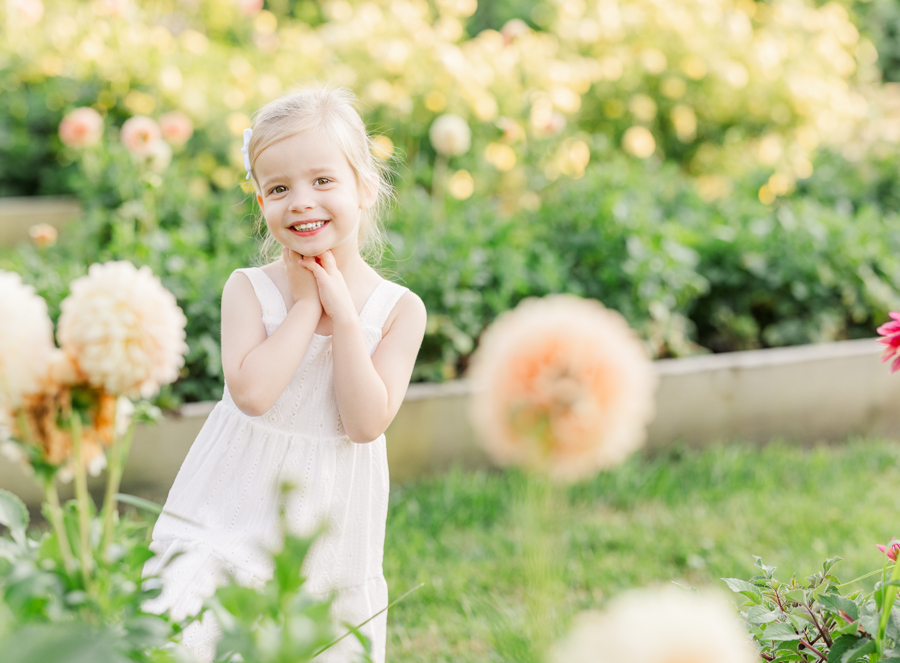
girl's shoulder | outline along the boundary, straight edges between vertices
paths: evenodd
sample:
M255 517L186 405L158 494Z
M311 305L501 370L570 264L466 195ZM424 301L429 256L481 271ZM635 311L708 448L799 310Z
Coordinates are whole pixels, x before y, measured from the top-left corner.
M413 331L414 336L420 331L424 333L427 317L427 312L424 304L420 297L411 290L387 278L383 278L384 282L388 284L395 293L395 302L386 319L383 328L383 335L387 335L396 324Z

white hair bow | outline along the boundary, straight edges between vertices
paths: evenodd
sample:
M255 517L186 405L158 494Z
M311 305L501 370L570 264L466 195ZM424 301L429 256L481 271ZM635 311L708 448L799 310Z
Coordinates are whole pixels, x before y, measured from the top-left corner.
M248 128L243 131L244 144L241 151L244 155L244 165L247 172L246 179L250 180L251 165L249 155L249 145L252 134L252 129Z

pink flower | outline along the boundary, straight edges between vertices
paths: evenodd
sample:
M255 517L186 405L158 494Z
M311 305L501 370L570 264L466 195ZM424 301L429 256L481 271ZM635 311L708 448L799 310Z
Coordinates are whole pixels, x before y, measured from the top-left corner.
M238 2L240 9L245 15L252 16L262 10L264 2L264 0L240 0Z
M891 366L891 374L900 368L900 313L896 312L890 312L889 315L894 320L881 325L876 332L886 338L879 339L879 343L887 346L882 358L882 362L886 362L896 355Z
M889 559L896 562L898 553L900 550L900 540L893 538L892 539L888 546L878 545L876 546L881 552L887 555Z
M101 116L95 109L88 107L80 107L67 114L60 123L58 132L61 140L67 147L76 148L88 147L97 143L103 135L103 120Z
M157 143L161 138L160 128L154 120L145 116L134 116L124 123L121 130L121 139L130 152L140 156L151 156L154 152Z
M8 6L17 11L25 26L34 26L40 21L44 13L44 6L42 0L13 0Z
M193 125L191 120L183 113L179 111L172 111L161 116L159 120L159 125L162 138L172 145L179 146L187 142L193 134Z

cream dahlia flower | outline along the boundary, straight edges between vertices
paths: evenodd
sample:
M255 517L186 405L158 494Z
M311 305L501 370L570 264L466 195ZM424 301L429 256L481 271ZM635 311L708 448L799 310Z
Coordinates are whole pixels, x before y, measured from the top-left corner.
M473 359L472 373L477 390L471 404L472 419L490 456L501 465L512 464L568 481L583 479L598 471L618 464L642 444L654 407L655 374L646 352L621 315L607 309L598 302L569 295L556 295L538 299L525 299L515 310L505 313L487 330Z
M550 659L551 663L725 663L758 663L759 658L745 630L737 620L733 606L725 599L715 595L699 595L673 587L660 590L637 590L626 593L612 602L604 612L586 612L578 616L574 627L568 636L554 647Z
M24 396L38 391L46 374L53 349L52 325L45 301L36 294L33 287L23 284L18 274L0 271L0 401L12 408L19 406Z
M156 393L161 385L173 382L176 378L188 348L184 341L186 320L173 295L164 288L148 267L136 268L128 261L91 265L88 275L72 281L70 295L62 302L58 333L59 345L72 358L92 386L104 389L112 394L149 397Z
M447 157L463 155L471 148L471 129L463 118L454 114L444 114L435 119L429 130L430 141L437 152Z

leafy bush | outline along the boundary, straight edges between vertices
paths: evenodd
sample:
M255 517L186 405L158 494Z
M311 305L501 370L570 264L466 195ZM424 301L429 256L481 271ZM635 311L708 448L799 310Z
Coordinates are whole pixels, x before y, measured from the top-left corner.
M831 663L882 662L887 663L900 660L900 622L895 603L900 566L885 564L881 579L870 594L860 590L843 595L840 590L855 581L841 584L832 571L840 557L827 559L820 571L799 582L795 575L787 581L779 581L774 576L775 567L765 566L757 556L756 565L760 572L748 581L734 578L723 579L729 588L746 599L742 606L742 614L753 638L761 647L760 656L766 661L827 661Z

